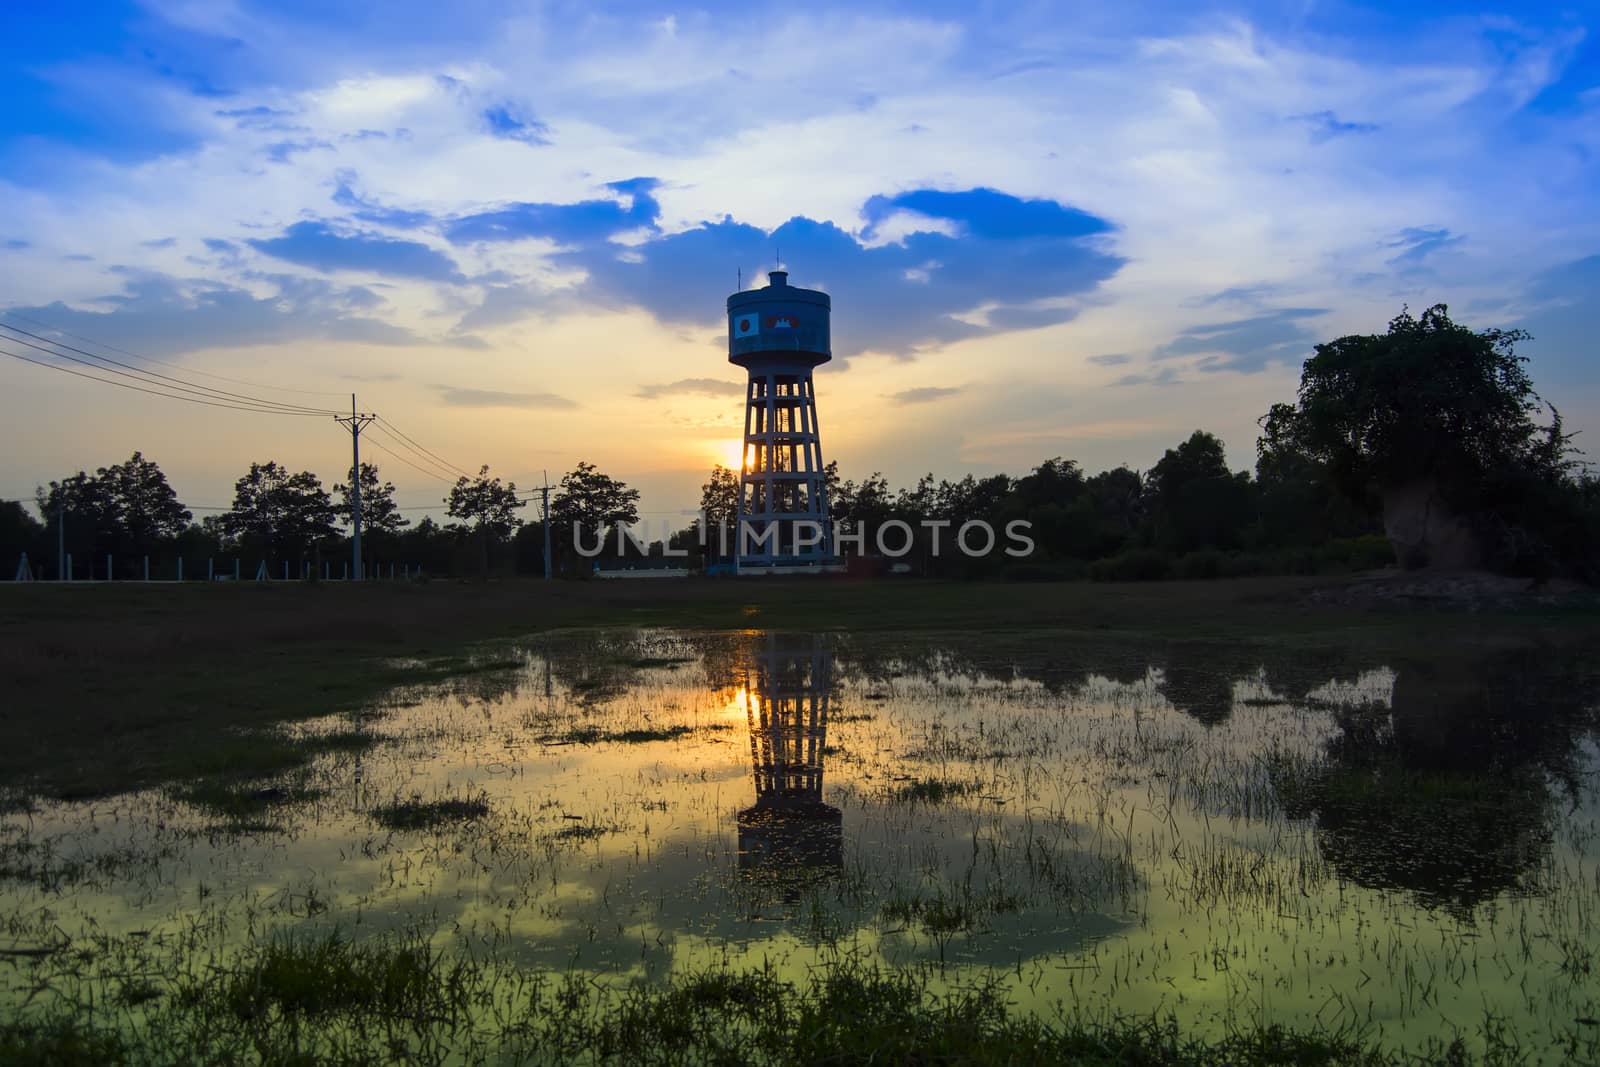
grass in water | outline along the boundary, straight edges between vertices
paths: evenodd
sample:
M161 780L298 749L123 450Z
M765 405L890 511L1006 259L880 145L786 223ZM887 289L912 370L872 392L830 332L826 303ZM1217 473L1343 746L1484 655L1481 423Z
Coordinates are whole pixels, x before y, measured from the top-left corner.
M546 743L591 745L606 742L635 744L671 740L687 736L693 732L693 727L679 724L668 727L654 728L637 728L618 731L608 731L592 725L575 728Z
M473 795L424 800L419 795L403 800L396 798L388 803L376 806L369 813L373 819L386 828L395 831L417 830L485 818L491 809L485 792Z
M271 825L262 818L275 809L312 802L322 796L322 792L296 783L268 784L238 783L209 778L190 782L170 789L173 798L224 820L224 828L259 828Z
M250 950L232 967L198 969L173 980L168 995L149 998L137 1022L121 1005L52 999L26 1015L0 1022L0 1062L131 1064L186 1062L352 1063L539 1062L760 1064L785 1067L822 1063L1147 1065L1151 1067L1309 1065L1459 1064L1473 1061L1458 1042L1421 1055L1387 1053L1353 1031L1297 1032L1275 1027L1244 1030L1211 1040L1190 1039L1170 1020L1049 1021L1012 1012L1003 986L988 980L936 992L926 976L846 962L830 964L796 985L769 968L741 972L723 968L682 975L660 985L606 986L579 974L525 973L481 962L452 961L417 934L357 945L332 934L320 939L278 939ZM1484 1063L1514 1063L1520 1051L1500 1046L1491 1036Z
M936 804L971 794L979 793L980 787L976 783L930 779L921 779L901 784L894 792L894 798L903 801Z

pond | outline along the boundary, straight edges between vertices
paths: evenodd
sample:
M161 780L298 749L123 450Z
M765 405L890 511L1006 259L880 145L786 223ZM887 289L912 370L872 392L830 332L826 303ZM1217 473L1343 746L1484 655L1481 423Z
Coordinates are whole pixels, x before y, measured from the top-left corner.
M1588 662L1529 653L1403 661L1179 643L1082 645L1048 634L898 638L878 635L608 631L555 634L491 650L451 682L400 690L362 713L311 720L288 734L318 754L303 771L271 782L231 782L224 763L203 783L9 814L0 825L0 1003L19 1016L53 1002L111 1005L132 1028L184 979L229 968L241 950L289 933L363 940L406 932L445 953L512 973L652 984L709 968L759 969L793 981L838 960L918 972L937 988L997 982L1015 1009L1048 1019L1158 1016L1201 1036L1278 1023L1360 1034L1398 1049L1510 1033L1531 1058L1599 1055L1600 669Z

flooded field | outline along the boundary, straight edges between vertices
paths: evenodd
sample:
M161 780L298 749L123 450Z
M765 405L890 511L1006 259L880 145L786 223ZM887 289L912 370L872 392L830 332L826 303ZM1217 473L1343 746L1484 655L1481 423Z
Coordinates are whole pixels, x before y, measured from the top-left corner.
M248 1049L252 1026L299 1025L338 982L360 986L414 1021L380 1035L392 1052L538 1058L514 1039L530 1004L561 1004L574 988L658 988L685 974L751 973L798 985L826 967L914 975L928 997L987 988L1017 1012L1047 1019L1172 1018L1187 1035L1220 1035L1273 1025L1346 1034L1397 1049L1510 1048L1531 1063L1600 1060L1600 666L1527 653L1466 661L1380 662L1187 645L1081 647L1039 634L997 639L646 631L572 633L493 650L449 682L400 690L362 714L317 719L280 738L220 738L208 776L158 792L12 810L0 823L0 1009L12 1018L86 1018L159 1048L178 1017L225 1020ZM305 770L264 782L229 776L230 745L295 744L317 753Z

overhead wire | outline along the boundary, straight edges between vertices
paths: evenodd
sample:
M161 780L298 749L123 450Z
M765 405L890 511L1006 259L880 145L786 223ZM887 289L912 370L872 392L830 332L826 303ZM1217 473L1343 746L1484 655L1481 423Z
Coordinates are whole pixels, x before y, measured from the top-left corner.
M341 411L255 396L212 387L172 375L163 374L6 323L3 318L18 319L84 343L116 352L142 362L175 367L179 366L77 335L13 310L0 313L0 339L50 358L46 359L0 347L0 354L31 364L100 383L161 397L230 410L309 417L339 417ZM447 484L475 476L426 447L381 415L375 415L371 429L379 432L394 448L368 437L369 444L422 474ZM188 372L250 387L321 396L343 395L330 392L264 385L184 367ZM75 363L87 371L64 366L60 361ZM517 495L532 497L538 490ZM421 507L402 510L425 510Z
M21 361L49 369L103 383L166 398L232 410L269 414L299 415L309 417L328 417L320 412L303 412L237 404L148 388L109 378L104 378L55 363L33 358L1 347L0 353Z
M446 477L434 471L429 470L420 466L416 463L402 455L389 449L379 442L374 440L369 440L370 444L423 474L447 484L454 484L455 479Z
M290 413L332 416L340 413L332 409L276 401L204 386L172 376L146 370L0 322L0 329L19 335L5 338L15 344L20 344L48 355L147 384L229 402L240 402Z
M470 473L458 466L445 460L415 441L398 428L388 419L380 414L376 416L376 420L381 423L386 430L407 442L439 463L445 468L453 471L465 477L473 477Z
M459 473L454 469L444 465L439 461L431 459L424 453L403 442L392 434L382 425L375 422L364 431L364 436L371 440L370 434L377 432L395 448L410 454L414 466L431 471L443 480L453 483L459 478L468 476ZM400 454L390 449L384 449L392 455Z
M343 396L340 392L302 389L254 382L213 373L123 349L105 342L75 334L48 323L13 310L0 311L0 318L8 317L31 323L41 328L145 362L182 369L194 374L249 387L316 396Z

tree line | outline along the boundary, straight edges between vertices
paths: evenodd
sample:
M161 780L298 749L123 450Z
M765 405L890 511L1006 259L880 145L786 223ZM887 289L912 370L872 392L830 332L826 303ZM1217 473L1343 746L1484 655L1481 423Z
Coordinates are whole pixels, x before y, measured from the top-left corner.
M1383 334L1347 336L1319 345L1304 365L1296 401L1275 404L1262 417L1253 470L1231 470L1222 441L1200 429L1170 449L1146 472L1123 466L1090 475L1071 459L1052 457L1018 478L1003 474L936 481L931 473L909 487L893 489L879 472L858 481L841 479L835 463L825 468L833 520L876 528L897 519L917 531L909 566L928 574L1131 579L1353 569L1392 564L1405 567L1482 568L1539 578L1561 575L1600 582L1600 482L1579 458L1557 409L1537 393L1515 346L1529 337L1521 331L1472 330L1451 320L1446 305L1434 305L1419 317L1402 310ZM948 530L976 520L1001 529L1014 520L1029 521L1036 551L1025 561L934 552L935 522ZM702 510L727 522L737 502L737 475L719 466L702 489Z
M205 558L268 564L268 574L320 572L327 561L337 575L350 557L354 507L353 468L330 491L313 471L294 472L274 461L254 462L236 482L230 507L199 519L182 504L157 462L136 451L128 460L51 482L35 491L36 516L20 501L0 501L0 557L11 562L26 552L39 575L55 577L54 562L60 549L73 558L76 577L105 577L108 558L114 578L140 578L147 558L154 577L174 577L179 556L194 563ZM400 561L434 575L507 572L543 573L543 526L519 518L532 496L481 468L475 477L460 477L442 500L448 520L442 524L427 516L413 525L395 500L395 486L382 478L378 465L361 463L359 487L364 559L369 562ZM582 462L552 492L551 517L555 546L564 560L570 553L574 524L593 541L607 526L637 522L637 491Z
M1072 459L1051 457L1020 476L923 477L913 486L892 488L881 473L845 480L833 462L825 470L833 521L875 529L897 519L913 529L913 547L899 562L929 576L1137 579L1366 568L1378 565L1480 567L1539 577L1563 574L1600 582L1600 483L1580 460L1557 410L1537 394L1514 347L1527 336L1517 331L1470 331L1438 304L1417 317L1403 311L1384 334L1347 336L1319 345L1304 365L1296 400L1273 405L1263 417L1252 470L1232 470L1220 438L1197 429L1143 472L1123 466L1089 475ZM311 471L293 473L276 462L254 463L236 483L232 506L195 522L155 463L137 452L126 461L40 486L35 498L42 523L17 502L0 503L0 558L54 559L58 522L72 556L100 569L109 555L120 577L136 577L143 559L234 557L291 568L348 558L353 470L329 491ZM491 475L487 466L455 483L444 500L448 522L408 522L377 466L363 463L359 472L365 559L405 561L432 574L544 573L543 522L521 517L534 495ZM637 523L639 492L584 461L562 477L550 500L552 558L557 574L584 575L595 565L574 540L591 549L609 529ZM598 559L685 552L690 565L717 555L716 526L736 520L738 473L718 465L702 488L700 509L711 529L702 532L699 519L642 551L608 540ZM934 537L978 520L1000 530L1015 520L1027 521L1035 550L1027 559L933 551ZM873 555L871 543L844 549L857 558Z

